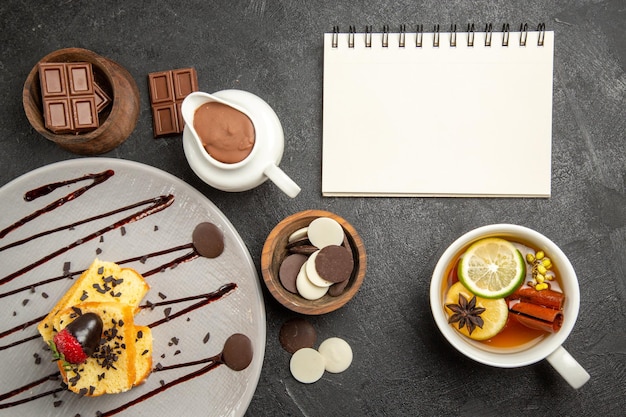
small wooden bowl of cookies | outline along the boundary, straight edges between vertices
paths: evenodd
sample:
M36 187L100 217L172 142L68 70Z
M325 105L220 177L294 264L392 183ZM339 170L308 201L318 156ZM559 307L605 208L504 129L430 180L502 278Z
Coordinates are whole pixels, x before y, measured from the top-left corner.
M320 210L306 210L289 216L276 225L266 239L261 256L261 271L266 286L275 299L290 310L307 315L320 315L339 309L352 299L359 289L364 279L366 271L366 254L363 242L354 227L343 218L331 212Z

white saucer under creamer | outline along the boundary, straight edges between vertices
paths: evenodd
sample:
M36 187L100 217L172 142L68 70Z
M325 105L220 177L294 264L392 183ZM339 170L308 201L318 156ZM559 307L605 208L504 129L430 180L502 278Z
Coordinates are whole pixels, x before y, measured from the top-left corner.
M293 198L300 192L301 188L278 167L282 158L284 147L284 133L280 122L275 112L263 99L251 93L241 90L232 89L219 91L212 94L197 92L192 93L186 97L181 106L181 111L186 124L183 133L183 148L187 159L192 169L198 177L211 186L223 191L236 192L249 190L263 183L269 178L284 192ZM193 119L196 109L203 104L211 101L219 102L240 111L251 119L255 132L255 142L252 152L241 162L230 164L220 162L211 157L204 148L193 126Z

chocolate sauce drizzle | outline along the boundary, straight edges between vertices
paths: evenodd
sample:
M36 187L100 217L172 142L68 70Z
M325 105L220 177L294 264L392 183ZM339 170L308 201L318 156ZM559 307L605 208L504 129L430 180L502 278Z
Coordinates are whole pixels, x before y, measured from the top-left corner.
M93 187L105 181L115 174L113 170L107 170L97 174L90 174L77 178L59 182L48 184L25 193L24 200L29 202L46 195L50 193L58 188L78 182L86 180L93 179L93 183L80 188L69 194L32 213L4 229L0 233L0 239L4 238L7 234L13 231L43 214L50 212L62 206L66 203L77 198Z
M4 285L21 275L68 251L81 245L86 242L94 239L110 231L121 227L130 223L135 222L160 211L168 207L174 202L174 195L166 195L147 200L150 204L148 207L107 226L55 251L48 255L1 279L0 280L0 285Z
M95 216L78 221L64 226L41 232L36 234L14 242L1 247L0 248L0 252L10 248L18 246L36 239L45 236L64 230L68 230L87 223L105 218L110 216L142 206L153 203L154 198L145 200L126 206Z
M4 293L0 293L0 299L21 292L29 290L51 283L65 279L71 279L75 276L82 274L85 270L79 270L77 271L70 271L59 276L49 278L38 282L14 289ZM119 266L133 262L141 261L142 263L151 258L167 254L186 249L193 249L193 243L189 243L170 248L134 257L119 261L115 261ZM146 277L162 271L168 268L173 268L182 263L195 259L198 254L194 251L167 263L147 272L141 274Z
M166 301L152 304L149 308L156 306L165 305L188 301L196 299L202 299L201 301L177 312L152 323L147 326L152 328L188 313L196 309L209 304L221 298L235 289L237 285L233 283L229 283L222 286L216 291L206 294L192 296L170 301ZM147 308L143 304L140 308Z

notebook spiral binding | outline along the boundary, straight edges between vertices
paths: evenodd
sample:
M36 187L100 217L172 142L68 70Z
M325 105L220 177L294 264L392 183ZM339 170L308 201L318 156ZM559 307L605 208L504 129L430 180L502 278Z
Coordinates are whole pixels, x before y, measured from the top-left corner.
M519 31L519 46L527 46L528 28L528 23L521 23ZM487 23L483 32L485 33L485 46L489 47L492 43L493 27L493 23ZM504 23L502 27L502 46L509 46L510 38L510 24ZM475 25L472 23L467 24L467 46L472 47L474 46ZM449 47L457 47L457 25L452 23L450 27ZM415 32L415 47L423 47L423 25L417 25ZM348 48L354 48L357 32L355 26L350 25L348 32ZM545 32L545 23L539 23L536 30L539 34L537 41L537 46L544 46ZM366 47L372 47L372 25L366 25L364 33L364 41ZM406 46L406 24L401 24L399 30L399 40L398 47L403 48ZM440 46L440 24L435 24L433 30L433 44L432 46L436 48ZM389 47L389 25L383 25L382 30L382 47L386 48ZM332 39L332 48L338 48L340 30L338 26L333 26Z

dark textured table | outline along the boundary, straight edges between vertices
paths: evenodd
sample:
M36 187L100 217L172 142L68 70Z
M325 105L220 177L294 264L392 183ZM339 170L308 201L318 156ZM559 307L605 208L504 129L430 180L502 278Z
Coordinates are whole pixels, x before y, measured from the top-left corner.
M252 0L245 2L194 1L180 2L24 1L6 0L0 4L0 142L0 186L42 165L78 157L47 141L30 127L22 107L22 88L27 74L41 57L59 48L85 47L119 63L131 73L140 89L141 109L136 129L123 144L104 156L143 162L176 175L202 192L224 212L240 233L259 269L264 238L283 217L304 209L327 209L348 219L362 235L368 251L368 273L358 296L339 311L311 319L321 337L340 336L354 347L354 364L344 374L327 374L313 385L298 384L289 373L289 355L278 345L278 331L283 321L296 315L277 304L266 291L267 341L265 361L256 393L246 414L251 416L436 415L522 415L619 416L626 407L626 154L624 150L626 125L626 4L621 0L459 2L455 1L348 1L300 2ZM408 26L458 23L462 28L469 21L483 27L486 22L536 25L543 21L555 34L552 158L552 196L547 199L464 198L325 198L321 197L322 35L336 25L346 31L349 25ZM474 227L504 221L540 230L562 247L579 275L582 302L578 321L564 347L591 373L591 380L576 392L545 361L519 369L496 369L473 362L454 350L439 333L430 314L428 298L429 279L439 255L455 238ZM228 193L215 190L198 179L185 161L180 137L153 139L146 76L150 72L190 66L198 69L200 90L211 92L231 88L247 90L267 100L281 119L287 140L281 166L304 190L292 200L268 182L249 192Z

